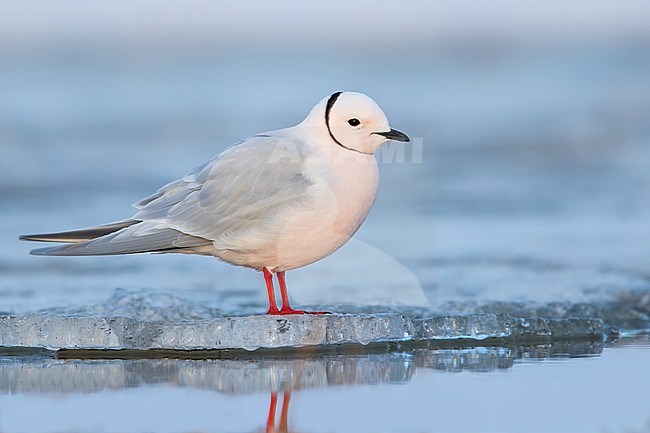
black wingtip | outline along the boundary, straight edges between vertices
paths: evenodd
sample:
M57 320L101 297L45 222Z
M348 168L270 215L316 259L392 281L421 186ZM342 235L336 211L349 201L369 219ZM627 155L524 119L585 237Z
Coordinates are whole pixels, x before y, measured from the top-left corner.
M57 238L58 234L31 234L27 235L20 235L18 240L25 241L48 242L56 242L60 241Z
M68 243L75 243L82 242L98 238L115 232L140 222L139 220L128 219L125 220L93 227L62 232L34 234L20 235L19 239L23 241L51 242Z

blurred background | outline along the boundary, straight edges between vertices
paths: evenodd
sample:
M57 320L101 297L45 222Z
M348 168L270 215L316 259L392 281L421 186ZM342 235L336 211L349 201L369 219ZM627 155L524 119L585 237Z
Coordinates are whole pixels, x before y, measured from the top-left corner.
M140 0L133 2L0 2L0 283L0 310L18 312L64 305L88 305L106 300L117 287L168 292L230 311L259 310L265 303L260 274L205 258L172 255L93 258L47 258L27 256L33 245L17 241L18 234L64 230L131 217L131 204L250 134L297 124L321 98L341 89L369 93L383 108L394 126L413 137L417 147L386 147L379 155L382 177L376 206L353 242L323 262L289 274L292 295L300 303L425 304L446 312L488 302L514 300L529 303L591 301L650 287L650 25L650 4L644 1L426 2L229 2Z

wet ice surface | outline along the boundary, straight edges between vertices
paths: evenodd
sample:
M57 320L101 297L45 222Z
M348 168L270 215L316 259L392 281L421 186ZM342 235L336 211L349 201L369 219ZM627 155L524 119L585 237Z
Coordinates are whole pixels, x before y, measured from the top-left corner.
M149 294L119 290L107 302L90 308L74 309L52 309L46 312L15 316L0 316L0 347L14 347L58 349L201 350L280 348L380 343L415 343L433 340L455 340L459 339L482 340L491 338L527 341L569 339L589 339L601 341L620 332L601 320L594 311L559 314L560 318L528 317L513 317L503 313L497 314L486 313L459 315L431 316L424 310L403 309L399 312L366 313L352 310L344 314L275 316L263 315L224 315L217 311L199 306L167 294ZM558 316L557 312L549 312L548 316Z

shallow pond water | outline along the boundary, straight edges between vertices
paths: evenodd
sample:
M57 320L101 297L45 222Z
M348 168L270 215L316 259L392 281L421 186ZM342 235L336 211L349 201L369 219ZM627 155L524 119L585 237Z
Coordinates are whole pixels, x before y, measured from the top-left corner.
M232 356L219 359L70 359L1 357L0 362L0 431L17 432L250 432L254 431L301 432L646 432L650 427L650 400L646 397L650 384L650 338L640 337L603 345L597 342L578 342L522 347L454 347L399 350L374 349L314 354L259 356Z

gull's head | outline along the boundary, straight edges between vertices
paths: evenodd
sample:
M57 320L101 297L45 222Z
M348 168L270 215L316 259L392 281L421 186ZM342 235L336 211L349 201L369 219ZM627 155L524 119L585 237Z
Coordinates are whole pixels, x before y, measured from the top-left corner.
M405 134L391 128L385 114L375 101L365 94L353 92L337 92L326 98L318 104L306 120L311 122L316 121L324 122L327 132L334 143L348 150L368 154L372 154L384 143L389 140L409 142L409 137Z

